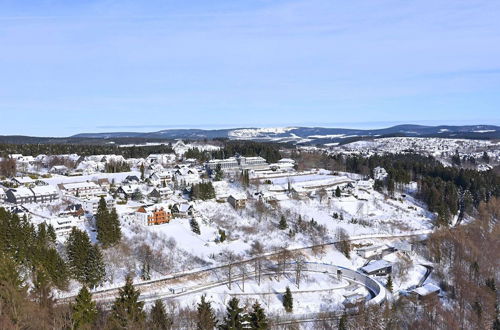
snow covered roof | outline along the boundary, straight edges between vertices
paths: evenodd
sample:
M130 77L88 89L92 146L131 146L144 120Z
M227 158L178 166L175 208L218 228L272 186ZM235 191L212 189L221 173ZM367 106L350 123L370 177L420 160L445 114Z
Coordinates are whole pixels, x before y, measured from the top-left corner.
M31 189L35 195L39 196L40 195L47 195L58 194L58 190L55 187L51 186L36 186Z
M246 194L239 192L234 192L236 193L232 193L231 192L230 197L232 197L236 200L246 200L247 198Z
M439 293L440 289L439 287L431 283L426 283L426 284L411 291L421 296L426 296L435 293Z
M33 193L29 188L23 187L18 187L20 188L10 189L10 191L18 198L29 197L33 197Z
M377 260L361 268L362 271L366 273L370 273L378 271L386 268L391 266L393 265L389 262L385 260Z
M27 176L23 176L25 177L15 177L12 179L21 184L25 184L34 183L34 180L31 178Z
M67 190L80 189L91 189L93 188L98 189L99 187L96 183L92 182L78 182L74 183L71 183L63 184L63 188Z

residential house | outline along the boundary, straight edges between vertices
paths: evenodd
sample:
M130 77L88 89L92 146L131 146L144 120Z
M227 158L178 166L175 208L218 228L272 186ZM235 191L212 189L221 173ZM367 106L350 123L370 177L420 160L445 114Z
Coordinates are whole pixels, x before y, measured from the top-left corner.
M162 206L152 205L154 206L143 206L138 209L136 213L137 220L141 223L148 226L153 225L158 225L166 223L169 223L172 218L172 214L169 209Z
M192 216L194 211L192 205L191 205L188 203L177 203L173 205L172 210L172 214L176 217L185 217Z
M118 188L116 192L121 198L124 198L129 199L133 197L134 193L140 192L142 193L139 185L135 184L130 184L128 185L123 185Z
M140 183L141 181L139 177L135 175L128 175L123 182L125 183L134 184Z
M22 186L22 185L26 186L30 186L35 184L35 180L27 176L23 176L25 177L13 177L11 181L17 185Z
M230 194L227 200L235 209L242 208L244 208L246 205L247 197L245 194L241 193L234 193Z
M73 205L69 205L65 210L58 215L70 216L73 216L79 218L85 214L85 210L83 208L82 204L71 204Z
M175 171L174 175L176 182L182 186L190 186L194 184L197 184L201 182L201 180L198 170L184 166L182 167L181 167Z
M173 196L173 191L168 187L162 187L158 188L155 188L151 190L148 195L151 198L160 199L164 199L170 197L172 194Z
M62 175L67 175L69 171L68 167L67 167L63 165L54 165L49 171L50 173Z
M166 185L172 181L172 173L168 171L162 171L160 172L155 172L151 174L148 178L152 185L157 186L165 187Z

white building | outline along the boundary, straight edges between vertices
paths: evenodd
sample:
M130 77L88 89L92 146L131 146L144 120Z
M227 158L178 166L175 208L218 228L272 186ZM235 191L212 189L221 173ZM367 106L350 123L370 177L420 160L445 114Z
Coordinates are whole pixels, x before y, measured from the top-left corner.
M93 182L79 182L75 183L71 183L61 184L61 188L71 195L84 198L88 198L96 196L103 193L103 192L100 186Z
M48 186L36 186L32 188L31 189L32 192L34 196L36 204L37 203L46 203L54 201L60 198L59 192L55 187L47 185Z
M73 228L76 228L81 221L81 220L75 217L70 216L68 217L63 217L53 218L47 221L46 223L52 225L57 236L60 237L66 237L69 235Z
M208 161L205 165L207 169L212 171L216 169L219 164L222 170L240 170L244 169L253 170L262 170L269 169L269 165L265 159L261 157L250 157L237 156L224 159L216 159Z
M90 199L82 201L82 206L87 213L96 214L97 212L100 199L99 197L95 197ZM116 208L116 204L115 199L110 196L107 196L103 199L105 199L108 209Z

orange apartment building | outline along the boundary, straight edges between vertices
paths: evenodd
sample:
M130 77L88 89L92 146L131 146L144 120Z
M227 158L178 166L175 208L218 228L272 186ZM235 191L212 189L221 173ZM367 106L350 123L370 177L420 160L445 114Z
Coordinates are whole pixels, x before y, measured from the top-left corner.
M152 225L158 225L166 223L169 223L172 218L172 214L171 214L170 210L166 209L162 207L155 206L147 207L143 206L138 209L136 213L137 219L145 225L149 226Z

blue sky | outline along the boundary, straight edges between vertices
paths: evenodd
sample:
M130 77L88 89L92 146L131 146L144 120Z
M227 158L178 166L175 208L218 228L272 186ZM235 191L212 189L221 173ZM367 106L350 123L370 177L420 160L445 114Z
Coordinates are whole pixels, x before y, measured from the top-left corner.
M380 0L358 1L312 0L282 1L265 0L131 1L0 1L0 134L15 134L61 136L84 132L121 131L151 131L172 127L229 127L317 125L335 127L378 127L397 123L450 124L500 124L500 1L396 1Z

